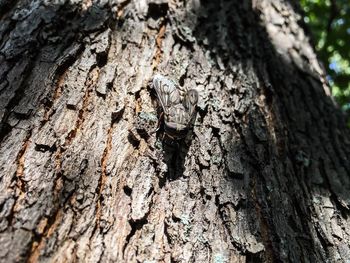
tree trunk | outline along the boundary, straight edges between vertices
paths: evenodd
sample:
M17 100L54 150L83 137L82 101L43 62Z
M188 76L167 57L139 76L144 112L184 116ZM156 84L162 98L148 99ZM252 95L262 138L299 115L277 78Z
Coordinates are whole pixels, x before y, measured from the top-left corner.
M0 115L1 119L0 182L0 262L339 262L350 261L350 181L350 139L343 117L329 94L325 76L305 31L297 3L291 1L208 1L118 0L80 1L0 0ZM150 83L155 72L167 76L185 87L195 87L200 95L194 127L185 140L173 143L163 139L162 132L154 133L158 123L157 99Z

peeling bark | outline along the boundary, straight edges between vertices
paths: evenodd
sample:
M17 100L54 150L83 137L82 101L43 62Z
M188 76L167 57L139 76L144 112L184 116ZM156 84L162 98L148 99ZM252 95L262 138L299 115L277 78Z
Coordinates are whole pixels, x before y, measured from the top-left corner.
M64 0L60 1L0 1L0 172L0 262L346 262L350 260L350 232L349 221L350 189L349 134L342 115L330 96L324 72L305 32L297 4L292 1L165 1L161 0L87 1ZM159 116L156 96L149 83L155 73L160 73L187 87L196 87L200 94L196 119L193 129L185 140L175 143L162 139L162 131L155 133Z

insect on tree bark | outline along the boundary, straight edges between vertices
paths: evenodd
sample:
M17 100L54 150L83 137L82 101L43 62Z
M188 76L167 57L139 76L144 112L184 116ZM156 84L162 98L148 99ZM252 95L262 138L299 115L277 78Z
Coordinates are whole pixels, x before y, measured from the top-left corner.
M350 260L349 236L350 172L349 132L341 112L331 98L325 74L312 46L297 1L237 1L204 1L124 0L72 1L0 0L0 212L0 262L346 262ZM198 91L198 102L182 99L178 111L183 116L172 125L171 115L165 117L164 124L171 128L186 128L194 105L197 113L188 135L177 147L171 147L153 132L157 127L159 115L156 105L160 98L150 84L157 73L176 82L176 87Z

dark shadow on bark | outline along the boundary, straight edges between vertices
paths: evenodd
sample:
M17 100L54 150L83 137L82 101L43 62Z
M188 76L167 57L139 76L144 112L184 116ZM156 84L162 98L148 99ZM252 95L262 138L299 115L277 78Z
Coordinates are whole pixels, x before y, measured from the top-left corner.
M169 140L165 140L164 142L163 140L163 150L165 163L167 164L167 177L170 181L178 179L183 174L184 168L184 159L182 155L183 146L181 142Z
M323 156L313 156L315 149L323 144L322 138L326 138L333 133L334 126L346 131L344 118L339 110L325 93L317 74L313 74L307 66L303 67L287 60L277 51L259 17L259 11L251 9L252 1L201 1L201 6L188 16L189 21L191 16L197 16L197 25L185 20L185 25L192 28L197 41L200 45L210 52L210 56L218 68L232 69L231 73L235 75L246 74L252 68L260 83L251 82L253 95L263 94L270 110L278 112L278 118L271 120L276 130L277 141L273 141L263 114L257 105L250 105L247 112L233 111L234 121L231 125L239 130L242 141L232 141L231 149L238 149L244 171L244 186L247 200L243 200L241 204L248 219L248 225L251 233L255 235L256 239L264 243L265 250L255 254L251 254L249 262L274 261L283 258L283 254L295 263L303 256L313 262L321 257L328 250L324 240L318 233L319 241L312 238L318 230L310 223L312 215L308 207L312 206L315 167L309 162L315 162L321 166ZM332 200L339 210L349 214L346 208L339 200L344 200L348 204L350 199L349 188L344 172L350 173L350 167L343 152L334 152L339 155L340 162L330 156L334 165L319 176L323 177L322 182L318 187L331 190ZM329 171L336 170L336 164L344 167L337 170L340 177L344 176L341 186L331 182ZM228 181L232 182L231 187L240 193L242 184L232 183L240 179L233 173L228 173ZM234 244L250 256L250 252L244 244ZM240 93L243 87L239 87L230 92L241 97ZM345 135L336 135L336 139L346 143ZM248 119L248 125L242 129L243 117ZM318 136L317 127L322 127L323 136ZM187 38L181 40L183 45L190 45ZM321 126L316 123L321 120L324 122ZM294 244L299 244L297 249ZM277 153L272 149L278 149ZM306 115L312 113L311 117Z
M166 137L163 141L163 149L164 159L166 163L168 168L167 175L168 180L172 181L177 179L183 176L184 175L185 167L185 160L191 143L191 139L187 140L183 139L179 140L174 140L167 138Z

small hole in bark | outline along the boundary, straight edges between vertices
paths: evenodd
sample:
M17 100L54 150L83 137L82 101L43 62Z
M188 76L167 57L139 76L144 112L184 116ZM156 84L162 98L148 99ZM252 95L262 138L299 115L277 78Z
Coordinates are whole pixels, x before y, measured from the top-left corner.
M49 98L46 97L42 99L41 102L45 107L45 108L49 108L52 107L53 103Z
M176 222L181 222L181 219L176 217L173 215L172 214L172 218L173 222L178 223Z
M11 130L12 129L10 125L6 123L0 123L0 143L2 140Z
M42 144L37 144L35 145L35 149L36 151L45 152L49 151L51 152L55 152L57 149L56 145L51 146Z
M132 189L130 187L126 186L124 186L123 191L124 189L124 192L127 196L131 196L132 192Z
M107 53L103 52L102 53L98 53L96 57L97 64L99 68L100 68L104 67L107 63Z
M186 76L184 73L179 79L179 83L181 87L182 86L184 85L184 81Z
M156 20L157 19L161 17L165 17L167 13L168 9L168 3L164 3L158 4L154 3L150 3L148 9L148 17L150 17Z
M140 143L140 141L136 138L134 134L131 133L133 132L129 132L128 137L128 141L134 146L132 147L138 148L138 147Z
M261 253L253 254L248 252L246 258L246 262L248 263L252 263L263 262L263 259Z

